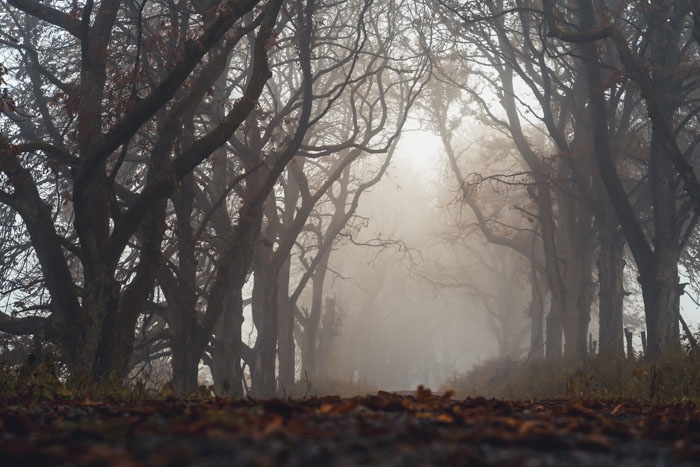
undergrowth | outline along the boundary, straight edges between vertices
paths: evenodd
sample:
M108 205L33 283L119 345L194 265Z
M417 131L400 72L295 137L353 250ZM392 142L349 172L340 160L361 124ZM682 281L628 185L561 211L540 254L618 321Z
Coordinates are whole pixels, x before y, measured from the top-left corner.
M350 397L358 395L364 395L377 392L377 388L371 386L363 382L352 382L321 376L315 376L303 375L301 379L296 382L291 394L283 394L283 396L288 396L294 398L319 397L329 395L334 395L342 397Z
M656 402L700 401L700 357L681 353L674 355L667 355L653 362L621 358L608 358L598 355L586 357L576 362L562 360L554 361L517 361L509 359L491 359L477 365L465 374L455 377L439 389L454 391L456 398L481 396L505 399L539 399L550 398L587 399L635 399ZM49 358L38 360L30 355L23 364L9 368L0 368L0 405L96 401L129 402L169 398L173 396L172 384L167 384L157 391L147 389L144 383L125 385L110 375L100 381L66 383L60 373L58 365ZM344 397L374 393L376 389L362 382L356 383L320 377L307 377L296 382L292 390L284 393L281 397L300 398L333 395ZM213 397L210 388L202 387L199 392L186 397L199 399Z
M143 383L138 381L134 384L128 385L121 383L115 375L109 375L99 381L66 381L57 364L50 355L40 359L30 353L22 364L9 367L0 367L0 405L18 404L27 405L46 403L98 401L133 402L149 399L160 398L168 395L161 392L149 391Z
M456 391L456 397L479 396L512 399L564 398L573 399L639 399L657 402L700 401L700 358L681 353L673 355L667 355L653 362L622 358L608 358L598 355L586 357L576 362L562 360L556 361L518 361L500 358L487 360L466 373L455 377L442 388Z
M135 403L147 400L169 399L176 396L172 382L167 382L157 389L153 389L140 380L130 384L124 384L114 375L109 375L98 381L68 381L50 355L40 359L30 353L22 363L12 366L0 366L0 406L13 405L35 405L33 404L102 401L121 403ZM334 395L345 397L376 392L376 388L371 387L363 383L353 383L325 377L311 377L305 376L289 391L281 391L280 398L301 398ZM212 387L200 386L196 392L179 398L186 399L207 399L213 397Z

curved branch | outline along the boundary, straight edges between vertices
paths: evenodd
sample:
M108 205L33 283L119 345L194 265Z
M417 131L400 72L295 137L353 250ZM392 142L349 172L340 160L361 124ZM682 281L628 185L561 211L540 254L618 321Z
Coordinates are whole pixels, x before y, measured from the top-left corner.
M0 332L16 335L44 335L45 337L53 339L57 336L56 330L51 326L51 322L48 318L33 316L18 318L12 317L0 312Z
M80 20L68 14L34 0L8 0L8 3L14 7L30 15L59 27L63 29L78 39L80 34Z

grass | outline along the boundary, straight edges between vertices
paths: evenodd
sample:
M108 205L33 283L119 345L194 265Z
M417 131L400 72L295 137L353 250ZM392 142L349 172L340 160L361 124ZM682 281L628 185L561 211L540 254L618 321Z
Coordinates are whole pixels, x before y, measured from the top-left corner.
M369 385L363 382L352 382L321 376L309 376L307 375L295 383L294 389L290 395L293 398L318 397L329 395L334 395L342 397L351 397L357 395L364 395L378 392L377 388Z
M654 362L621 358L606 358L599 355L589 356L576 362L566 361L519 361L495 358L482 362L464 374L455 377L442 386L440 390L452 390L457 398L481 396L489 398L518 399L564 398L578 400L601 399L633 399L654 402L676 402L687 401L700 402L700 356L684 353L666 355ZM131 385L120 384L115 378L106 378L99 383L81 384L66 384L58 373L56 365L49 358L38 363L30 358L22 366L11 368L0 368L0 405L46 403L74 400L106 400L128 402L171 397L172 393L167 391L167 383L160 391L148 390L144 384L137 382ZM363 382L355 383L323 377L306 377L298 381L290 392L280 395L284 397L299 398L333 395L344 397L377 392L375 388ZM191 396L201 398L211 397L211 392L204 388L201 392Z
M598 355L586 357L578 362L564 361L516 361L508 359L490 359L476 366L466 373L455 377L442 388L455 390L456 397L477 396L513 399L557 398L580 399L637 399L657 402L700 401L700 358L682 353L674 355L667 355L652 363L641 360L618 358L608 358Z

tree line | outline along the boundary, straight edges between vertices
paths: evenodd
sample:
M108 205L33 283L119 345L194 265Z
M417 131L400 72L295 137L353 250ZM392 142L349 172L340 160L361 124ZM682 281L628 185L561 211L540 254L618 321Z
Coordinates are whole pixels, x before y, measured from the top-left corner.
M528 1L279 0L107 0L84 3L5 0L0 41L4 51L0 167L2 313L0 329L6 336L5 355L20 347L55 353L67 378L77 381L125 380L139 367L158 358L168 358L177 394L195 391L201 362L209 367L217 394L267 396L289 392L301 374L317 375L323 367L336 305L323 290L335 246L353 240L364 225L357 212L360 197L378 183L388 169L408 117L416 114L439 136L463 204L483 237L525 259L531 358L579 358L587 353L592 310L598 310L599 352L613 357L623 355L624 273L634 266L643 295L649 359L680 349L680 271L693 278L699 187L692 167L698 141L695 101L699 29L694 2ZM492 129L479 150L496 171L490 175L470 164L458 130L470 118ZM507 315L525 309L512 301L499 312L492 308L493 326L505 341L525 334ZM246 340L243 335L245 309L250 309L255 338Z
M628 293L624 287L624 273L635 275L642 293L645 327L644 353L650 359L681 350L681 331L693 347L696 340L680 313L680 296L697 287L694 283L698 180L692 167L697 157L697 95L698 9L694 2L611 2L462 2L440 1L442 15L438 20L442 44L434 78L440 83L431 100L432 115L462 196L483 236L490 242L519 253L530 262L531 301L526 310L531 322L530 358L580 358L593 350L589 348L592 313L597 312L599 336L597 351L611 358L623 356L623 306ZM451 117L464 109L497 135L479 149L494 161L489 176L474 172L460 157L459 125L450 125ZM517 206L517 213L499 217L489 197L496 185L511 187L500 202ZM511 161L507 169L498 157ZM680 274L692 280L681 283ZM501 138L507 145L493 143Z

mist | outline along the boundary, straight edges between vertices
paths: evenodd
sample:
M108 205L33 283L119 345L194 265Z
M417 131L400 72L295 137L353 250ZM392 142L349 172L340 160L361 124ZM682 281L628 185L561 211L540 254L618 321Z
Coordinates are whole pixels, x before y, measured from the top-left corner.
M560 13L539 2L518 3L376 0L333 2L265 0L184 2L182 6L159 2L73 5L51 1L36 10L14 0L3 3L0 16L8 31L0 45L0 356L7 371L38 364L55 368L57 381L147 387L181 396L198 392L230 398L265 398L326 392L447 388L475 369L501 364L655 360L697 350L700 184L693 170L700 156L696 106L697 12L654 1L661 23L632 9L562 3ZM608 24L594 37L576 35L598 23Z
M409 390L422 384L426 387L442 387L452 378L468 370L476 363L499 356L517 359L526 354L529 331L525 311L530 299L525 288L525 270L507 250L487 245L469 226L474 222L455 199L457 184L451 180L444 155L435 136L422 130L399 143L393 162L382 181L362 198L356 214L367 221L359 234L335 247L329 266L328 296L332 297L339 322L327 359L325 376L343 381L351 381L386 390ZM504 321L513 329L500 329ZM501 341L509 339L515 342L505 344Z

